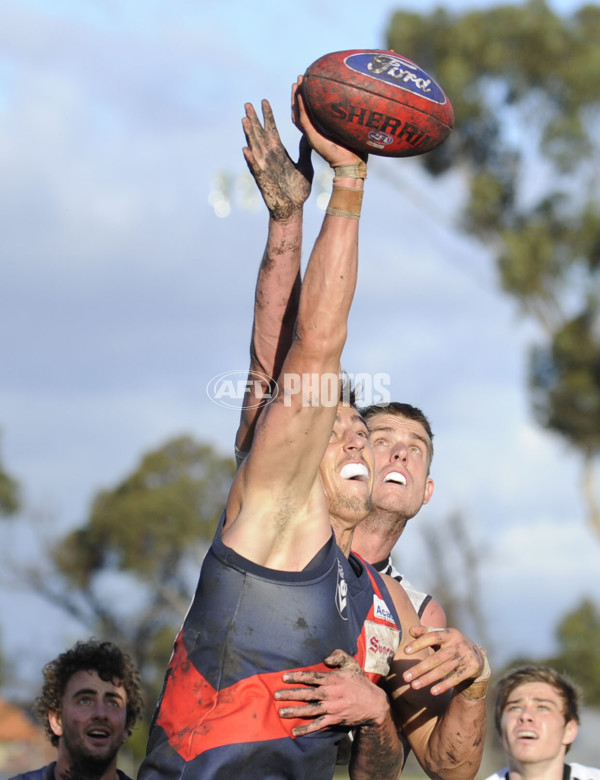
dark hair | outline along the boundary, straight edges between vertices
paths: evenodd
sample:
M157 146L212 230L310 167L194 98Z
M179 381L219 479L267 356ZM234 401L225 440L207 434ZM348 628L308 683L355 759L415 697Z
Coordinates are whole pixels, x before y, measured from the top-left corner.
M361 409L360 413L367 423L372 419L380 415L394 415L406 418L414 421L420 423L423 427L429 439L430 444L429 449L429 464L431 464L434 452L433 441L434 435L429 421L425 414L418 408L408 403L394 402L390 402L386 404L375 404Z
M546 683L555 689L562 702L562 710L566 723L573 721L579 723L579 712L580 692L576 685L565 675L559 673L551 667L540 665L524 665L510 670L502 676L496 684L496 695L494 707L494 722L497 733L501 736L501 723L502 715L509 697L515 689L526 683L539 682Z
M43 667L44 682L41 694L35 701L34 710L54 747L58 746L59 738L51 729L48 717L49 712L60 713L62 709L62 700L69 680L78 671L95 671L104 682L110 681L123 687L126 693L126 726L130 732L142 711L143 703L139 673L130 656L122 651L119 647L111 642L91 639L86 642L79 641L70 649L62 653Z
M350 376L343 370L340 374L340 381L339 402L356 408L357 403L356 390Z

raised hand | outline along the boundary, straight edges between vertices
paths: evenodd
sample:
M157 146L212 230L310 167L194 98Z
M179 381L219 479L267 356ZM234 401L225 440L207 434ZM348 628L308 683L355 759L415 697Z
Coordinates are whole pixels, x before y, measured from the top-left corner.
M292 88L292 119L295 125L304 133L313 149L317 152L333 167L352 165L361 161L366 162L367 155L362 155L342 145L336 143L319 132L312 122L307 112L301 91L302 77L300 76Z
M301 138L298 163L294 163L287 152L281 141L270 104L267 100L262 100L263 123L262 124L252 104L245 104L246 116L241 120L247 144L243 151L244 157L255 180L272 217L277 220L284 220L300 210L310 194L313 176L313 167L310 159L311 149L305 137Z

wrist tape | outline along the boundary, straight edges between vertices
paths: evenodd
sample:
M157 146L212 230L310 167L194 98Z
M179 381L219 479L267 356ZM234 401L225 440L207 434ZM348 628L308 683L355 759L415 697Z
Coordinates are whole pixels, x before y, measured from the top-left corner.
M351 164L333 167L335 177L340 178L344 177L365 179L367 176L367 165L363 160L359 160L358 162Z
M363 190L354 189L334 184L332 192L326 213L333 216L338 216L353 219L357 219L360 217L363 194Z
M458 692L460 696L468 700L475 701L484 699L486 696L488 684L491 674L491 669L485 652L480 648L484 656L484 666L480 675L465 687Z

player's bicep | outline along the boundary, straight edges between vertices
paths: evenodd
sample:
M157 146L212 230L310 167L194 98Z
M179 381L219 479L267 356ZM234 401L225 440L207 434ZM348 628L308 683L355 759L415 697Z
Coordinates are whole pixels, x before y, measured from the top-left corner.
M386 681L386 688L389 695L398 698L410 691L410 684L404 681L403 676L409 669L428 657L429 650L407 653L405 648L413 641L410 632L410 628L421 624L418 616L411 601L403 587L395 580L387 575L382 575L394 604L400 622L401 632L400 643L390 667L390 673Z

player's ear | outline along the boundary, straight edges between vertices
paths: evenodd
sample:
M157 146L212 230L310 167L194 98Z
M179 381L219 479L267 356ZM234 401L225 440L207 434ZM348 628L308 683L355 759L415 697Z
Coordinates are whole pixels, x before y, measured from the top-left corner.
M428 476L425 487L423 504L427 504L431 498L433 494L434 488L434 481Z
M61 737L63 735L62 720L60 713L50 711L48 714L48 719L50 727L52 731L57 737Z
M577 735L578 731L578 724L576 720L571 720L566 724L564 734L563 741L563 745L570 745L575 739Z

